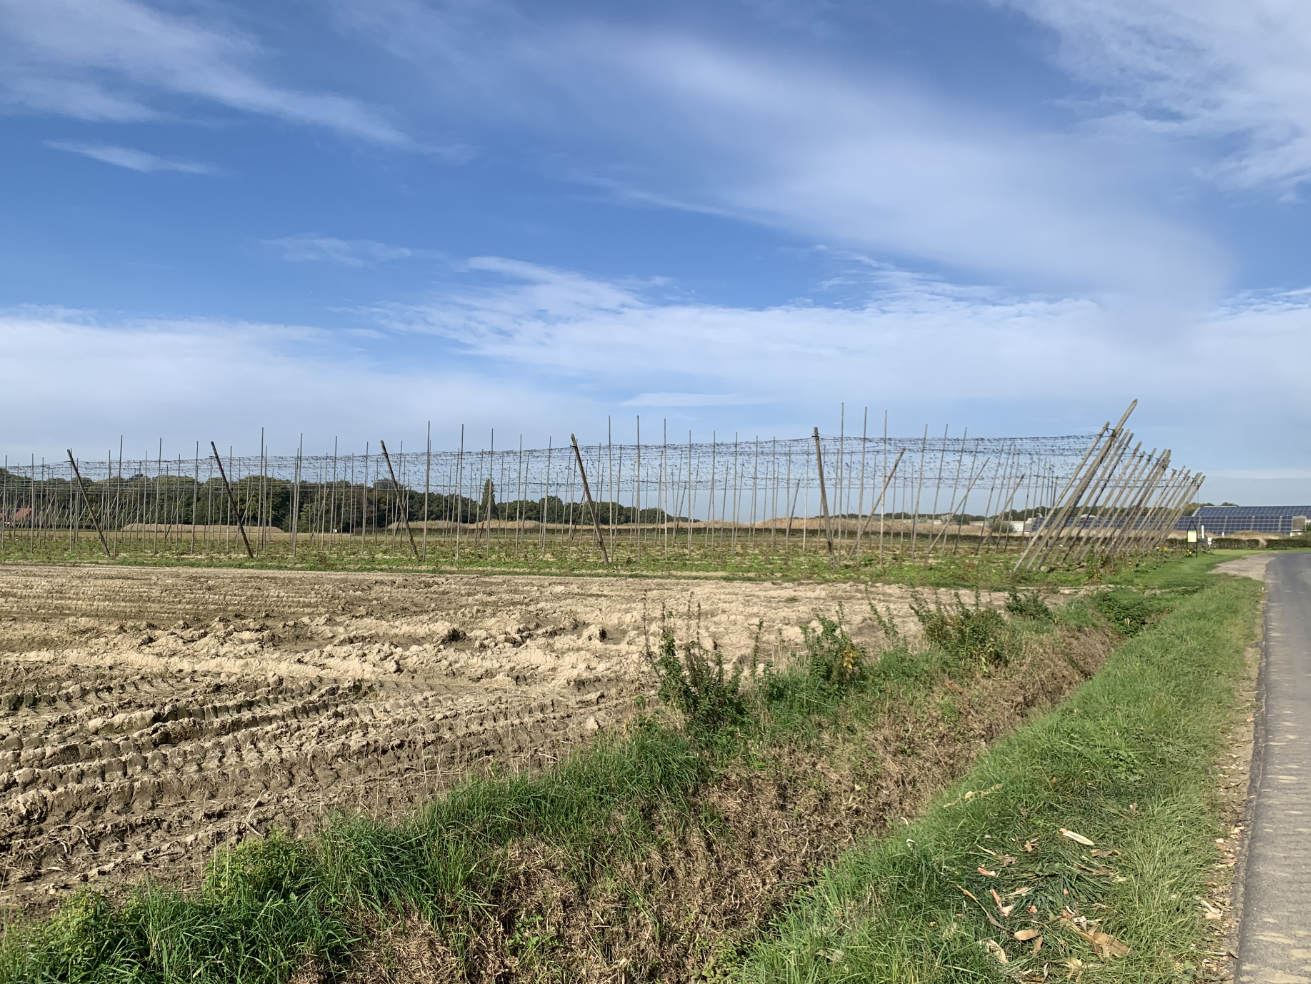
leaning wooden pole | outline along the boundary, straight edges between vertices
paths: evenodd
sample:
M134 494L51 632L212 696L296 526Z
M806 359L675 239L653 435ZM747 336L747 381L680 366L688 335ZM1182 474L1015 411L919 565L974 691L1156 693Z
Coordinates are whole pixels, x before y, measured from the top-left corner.
M1125 518L1104 551L1103 563L1113 558L1127 545L1137 540L1144 506L1151 491L1168 465L1169 450L1158 460L1157 448L1153 448L1144 459L1144 465L1134 480L1132 492L1125 506Z
M813 430L813 437L816 449L818 476L820 492L822 513L824 518L827 547L830 565L835 562L834 546L825 485L820 435L817 426Z
M1109 420L1103 426L1068 479L1064 487L1054 499L1051 508L1045 517L1042 526L1038 528L1022 553L1013 570L1018 571L1025 562L1036 546L1040 544L1050 535L1052 523L1058 513L1062 511L1064 501L1078 479L1082 469L1101 442L1110 426Z
M1156 450L1154 447L1148 458L1150 466L1141 481L1141 486L1130 506L1130 515L1128 520L1122 527L1119 534L1109 547L1107 553L1108 560L1127 548L1136 551L1135 546L1144 541L1148 505L1169 467L1172 452L1167 448L1160 457L1156 457Z
M1141 450L1141 441L1136 444L1128 464L1122 471L1111 491L1111 496L1103 508L1111 522L1099 524L1105 531L1101 537L1089 536L1071 558L1072 565L1078 567L1090 558L1097 562L1099 551L1102 556L1099 562L1104 562L1106 552L1117 535L1124 517L1124 511L1137 488L1138 479L1145 465L1145 458Z
M1053 530L1052 538L1045 545L1044 551L1036 556L1030 566L1036 569L1041 569L1051 554L1065 538L1067 522L1082 501L1088 489L1101 474L1108 458L1118 448L1125 424L1137 405L1136 398L1128 406L1111 432L1099 453L1086 472L1067 503Z
M590 488L583 464L578 443L575 435L571 433L571 441L580 475L585 498L588 504L598 546L602 554L604 563L609 566L610 562L602 533L600 528L596 507L591 494Z
M420 559L420 554L411 529L408 518L409 504L408 493L406 493L403 507L400 511L403 526L407 534L415 560ZM389 472L393 489L396 493L399 500L401 490L397 482L391 460L385 442L380 439L380 444Z
M255 555L251 547L240 512L238 509L232 489L228 479L215 443L211 440L211 448L221 476L233 514L236 520L241 536L249 557L253 559Z
M1098 513L1103 495L1114 479L1133 436L1131 432L1126 431L1122 434L1119 444L1113 450L1096 481L1095 487L1086 504L1086 508L1090 519L1089 524L1076 525L1073 535L1066 538L1066 548L1057 564L1065 564L1070 558L1072 553L1085 538L1085 533L1092 536L1099 518Z
M87 494L79 469L70 448L66 451L75 476L81 496L86 503L88 511L107 558L112 556L92 500Z
M879 496L872 505L868 514L863 518L862 523L857 532L856 541L856 550L859 551L860 538L876 513L880 510L889 486L895 476L900 462L905 452L904 448L899 451L891 469L886 473Z
M964 493L953 510L953 514L961 514L975 485L986 469L991 459L986 457L978 470L969 481ZM926 562L930 559L939 542L941 542L950 528L950 524L944 524L943 528L932 541L926 554ZM959 526L958 529L958 539L959 543Z

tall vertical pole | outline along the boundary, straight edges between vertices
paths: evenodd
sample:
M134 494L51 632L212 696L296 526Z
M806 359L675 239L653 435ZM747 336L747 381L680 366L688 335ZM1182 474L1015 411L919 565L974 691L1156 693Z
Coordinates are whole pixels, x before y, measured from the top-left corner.
M426 424L425 478L423 517L422 550L423 559L426 563L429 519L429 505L431 486L431 423L429 419Z

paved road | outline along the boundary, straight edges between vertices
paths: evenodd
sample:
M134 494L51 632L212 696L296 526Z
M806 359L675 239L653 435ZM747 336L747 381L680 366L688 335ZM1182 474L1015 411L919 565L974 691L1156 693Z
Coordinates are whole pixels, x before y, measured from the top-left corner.
M1254 809L1245 877L1236 980L1240 984L1311 984L1311 552L1275 556L1267 567L1266 658L1263 683L1263 737L1254 765Z

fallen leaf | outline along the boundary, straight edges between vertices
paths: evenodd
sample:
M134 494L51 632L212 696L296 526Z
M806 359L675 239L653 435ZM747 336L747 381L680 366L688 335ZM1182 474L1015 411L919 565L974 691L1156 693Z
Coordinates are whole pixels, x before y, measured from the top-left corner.
M988 870L981 866L977 868L978 874L990 877L997 877L997 872Z
M1095 842L1080 834L1071 830L1064 828L1060 828L1061 834L1070 839L1085 846L1092 847Z
M1099 930L1086 930L1068 919L1062 921L1072 930L1092 944L1094 948L1102 959L1125 956L1132 952L1130 947L1111 935Z
M1018 941L1025 942L1041 936L1043 932L1039 929L1033 928L1019 929L1012 936Z
M989 939L983 942L987 950L991 954L1002 964L1007 964L1009 960L1003 948L994 940Z
M992 888L991 895L997 907L1003 918L1009 917L1014 908L1014 904L1006 905L1003 904L1000 896L996 890Z
M1035 957L1040 950L1043 944L1043 936L1039 936L1035 939L1032 953Z

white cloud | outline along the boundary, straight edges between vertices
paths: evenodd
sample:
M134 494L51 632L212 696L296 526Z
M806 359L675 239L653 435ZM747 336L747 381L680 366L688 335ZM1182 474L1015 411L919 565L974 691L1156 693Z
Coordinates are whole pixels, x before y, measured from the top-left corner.
M1304 384L1306 339L1311 336L1311 290L1238 295L1194 324L1183 345L1121 339L1107 329L1117 315L1102 303L1078 296L1015 296L878 269L865 302L849 307L794 304L752 308L698 303L670 297L667 286L612 282L513 260L485 257L472 261L425 304L381 305L364 313L363 326L381 337L307 327L210 320L152 321L57 309L0 310L0 418L28 422L12 439L56 454L70 440L93 449L125 434L140 443L162 432L172 448L212 436L250 448L261 424L272 427L285 449L303 428L308 446L325 447L335 433L358 443L394 433L420 436L422 420L434 419L438 444L455 439L462 421L476 431L525 432L529 446L576 430L582 440L602 432L606 415L622 407L666 413L678 428L796 436L827 420L835 427L837 402L871 406L892 408L895 434L934 420L969 424L971 433L1075 433L1094 427L1136 396L1143 401L1135 420L1146 446L1174 447L1177 460L1219 477L1208 497L1242 499L1276 486L1253 484L1281 476L1280 497L1311 498L1311 488L1295 478L1311 467L1306 450L1286 436L1311 431L1311 393ZM59 374L48 371L50 351L61 352Z
M373 266L384 262L436 255L430 251L420 250L368 240L338 238L307 233L267 240L265 244L279 251L283 259L295 262L329 262L359 268Z
M65 116L84 121L122 123L154 121L164 118L162 114L134 98L123 95L104 86L68 78L33 76L5 78L0 69L0 105L33 113Z
M1311 177L1311 11L1311 5L1280 0L996 0L1023 11L1055 32L1060 42L1055 54L1061 66L1102 89L1113 113L1137 125L1139 131L1229 140L1232 150L1221 155L1223 163L1209 169L1212 176L1240 187L1272 186L1289 190Z
M337 435L344 450L383 438L392 446L420 446L426 421L432 419L435 446L454 447L462 422L473 433L519 425L528 432L530 447L554 425L556 438L584 420L603 419L603 413L584 396L514 379L464 372L420 349L410 348L397 365L378 362L367 350L333 332L306 326L211 319L144 319L63 309L30 307L0 311L0 338L6 355L0 362L0 419L24 421L21 433L9 431L0 451L25 461L29 453L62 457L64 447L94 459L126 436L129 457L164 438L165 453L190 455L195 441L235 445L239 453L257 446L260 427L267 427L270 447L281 453L292 451L302 430L307 448L328 449ZM509 407L533 407L533 414L510 417ZM58 373L50 370L53 352L59 353Z
M649 29L637 31L523 15L508 5L433 4L419 0L338 0L335 8L353 37L375 37L393 56L408 59L425 80L423 99L475 124L509 123L547 147L560 172L637 204L682 208L769 225L805 238L1022 282L1125 292L1206 305L1227 271L1223 251L1205 235L1170 217L1160 202L1160 190L1190 180L1166 141L1106 131L1046 128L1004 117L969 96L948 98L862 64L799 58L794 53Z
M1301 358L1271 358L1271 352L1301 352L1311 331L1311 291L1242 294L1192 322L1183 343L1137 334L1125 337L1116 306L1080 295L1017 295L980 287L963 287L876 266L868 283L867 301L850 306L791 304L752 308L669 300L664 289L623 284L511 260L483 258L470 263L471 275L441 288L427 304L382 304L364 313L377 327L415 340L434 335L450 350L539 377L552 373L566 379L609 380L633 386L622 398L631 401L671 395L733 394L733 403L810 404L877 393L880 400L924 404L941 401L1034 407L1152 397L1213 416L1235 417L1211 395L1246 377L1261 382L1244 394L1244 413L1259 416L1276 407L1303 427L1311 425L1311 393L1301 384Z
M100 162L143 173L166 171L194 174L212 174L217 172L211 165L191 161L165 158L142 150L114 145L88 144L69 141L47 141L45 146L61 151L78 154Z
M393 145L407 144L409 138L374 108L338 94L297 90L268 81L251 66L261 52L254 40L224 26L210 26L131 0L40 0L0 0L0 88L7 102L38 111L65 113L78 118L120 121L148 119L158 112L141 101L146 96L182 96L210 101L230 109L331 129L347 136Z

